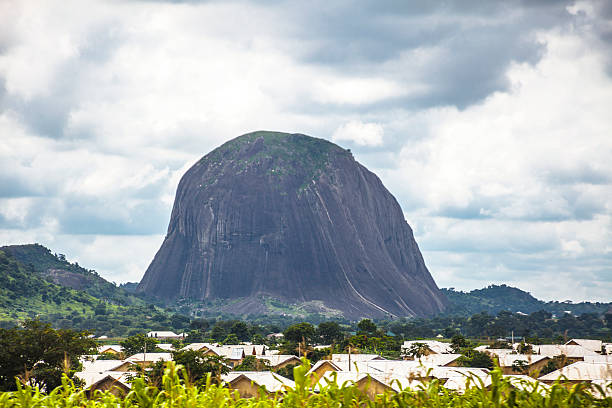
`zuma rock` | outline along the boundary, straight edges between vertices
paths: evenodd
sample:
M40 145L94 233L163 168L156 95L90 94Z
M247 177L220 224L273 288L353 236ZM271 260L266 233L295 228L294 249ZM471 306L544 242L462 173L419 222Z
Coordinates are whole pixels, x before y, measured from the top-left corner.
M240 312L266 311L264 299L277 299L290 304L315 303L326 309L340 311L347 318L394 316L424 316L442 311L447 303L426 267L410 227L405 220L401 208L377 176L355 161L350 152L328 141L303 135L271 132L254 132L231 140L205 156L186 172L179 184L166 237L139 285L138 291L167 300L188 299L195 301L234 300Z

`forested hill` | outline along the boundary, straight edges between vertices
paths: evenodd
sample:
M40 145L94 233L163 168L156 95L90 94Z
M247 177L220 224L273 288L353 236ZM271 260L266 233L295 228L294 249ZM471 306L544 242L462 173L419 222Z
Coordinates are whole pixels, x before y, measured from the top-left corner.
M51 254L49 250L39 245L0 247L0 327L12 327L29 318L35 318L52 323L54 327L92 330L97 335L121 336L144 332L150 330L174 330L179 333L189 327L189 318L160 308L146 302L105 281L92 272L66 261L64 257ZM62 277L64 283L77 284L83 279L86 285L79 290L48 281L58 276ZM27 260L27 265L17 258ZM95 297L89 292L101 294ZM60 271L48 273L49 270Z
M590 302L573 303L568 301L555 301L545 302L534 297L527 291L501 284L503 285L491 285L482 289L478 289L467 292L457 291L452 288L441 289L452 305L445 314L469 316L483 311L494 315L501 311L521 312L528 314L538 311L543 310L559 316L568 311L578 315L586 313L604 314L612 307L612 303Z
M0 247L3 252L12 256L19 262L33 271L40 277L51 283L86 292L92 296L113 304L122 305L145 305L142 300L122 288L118 287L99 276L96 271L83 268L77 263L69 263L63 254L54 254L47 248L39 244L29 244L25 245L15 245Z

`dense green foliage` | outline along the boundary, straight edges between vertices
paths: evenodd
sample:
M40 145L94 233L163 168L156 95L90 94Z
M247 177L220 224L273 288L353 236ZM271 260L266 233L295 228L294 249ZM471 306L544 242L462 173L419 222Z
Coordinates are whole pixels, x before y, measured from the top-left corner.
M0 250L0 327L12 327L26 319L39 318L58 328L69 328L83 330L90 330L97 335L120 336L130 335L150 330L172 330L181 331L189 328L190 319L179 314L173 313L135 297L107 282L75 264L68 263L62 255L51 255L49 250L39 245L24 245L18 246L4 247L6 251ZM78 290L47 281L42 272L46 268L57 269L62 268L72 273L82 274L93 282L91 287ZM98 293L101 297L95 297L90 293ZM17 256L29 263L24 264Z
M31 267L40 277L51 279L51 271L56 271L60 285L82 290L95 298L102 299L112 304L125 305L144 305L146 302L100 277L95 270L89 270L82 267L77 263L69 263L63 254L52 254L50 250L40 244L14 245L0 248L4 252L11 255L22 264Z
M30 381L42 389L53 389L61 384L61 377L63 373L73 374L79 368L79 356L89 354L94 354L97 344L91 339L87 338L87 332L79 332L65 329L55 330L49 325L36 320L31 320L24 323L23 328L0 329L0 390L9 390L16 389L15 377L19 377L24 382Z
M120 344L123 348L123 352L126 356L130 356L139 353L150 352L164 352L157 347L158 342L155 338L149 337L142 333L140 333L129 337L120 342Z
M6 251L0 251L0 327L12 327L25 319L38 317L58 328L69 328L92 331L97 335L126 337L152 330L169 330L189 333L187 342L215 341L229 343L241 341L275 345L275 341L264 339L267 334L285 331L290 327L309 322L311 330L295 332L296 337L292 338L293 329L287 333L293 344L284 348L299 354L298 342L325 344L335 344L345 348L350 344L357 344L361 349L393 356L399 353L399 344L405 339L432 338L439 334L448 339L458 333L473 338L524 337L536 342L561 342L567 337L582 337L612 340L612 314L607 314L610 304L543 302L518 289L500 285L465 293L452 290L444 291L453 305L446 314L429 318L403 318L391 320L363 321L358 324L341 318L328 318L320 314L303 316L278 314L257 316L253 315L235 316L198 311L197 317L189 317L192 307L181 303L164 308L134 296L99 277L96 273L69 262L61 254L55 255L43 246L35 244L4 247ZM79 290L51 283L44 274L49 270L60 271L84 277L91 284ZM505 309L521 311L513 314ZM561 311L556 313L541 308ZM562 311L574 310L572 314Z
M100 408L105 407L146 407L150 408L165 407L181 408L216 407L242 407L272 408L293 407L411 407L435 408L458 407L544 407L567 408L612 407L612 398L597 397L601 389L594 388L590 390L588 385L580 384L567 388L560 384L555 384L549 389L538 388L526 386L524 390L515 388L498 370L493 371L492 383L488 388L474 380L476 386L461 394L446 389L436 380L428 382L416 389L406 389L398 393L390 392L378 395L372 400L361 390L350 384L339 386L333 383L322 387L316 393L310 386L311 382L306 373L310 365L306 363L294 369L295 388L286 389L282 394L270 397L263 392L257 398L241 399L237 392L207 380L203 386L192 384L182 367L169 362L159 386L148 384L141 378L135 379L130 392L124 397L114 395L109 392L97 392L90 398L80 389L64 378L63 384L48 395L40 393L36 388L24 386L13 392L0 394L0 406L11 408L38 407L42 408L61 407L69 408L78 407Z
M586 313L579 316L565 313L560 316L554 317L550 312L540 311L527 315L503 311L494 316L484 312L475 314L469 317L459 316L439 316L428 319L398 319L378 322L378 327L407 339L432 338L439 334L446 338L450 338L459 332L467 337L492 339L514 335L515 339L526 338L535 343L546 342L563 342L568 338L595 338L607 340L612 338L612 314L599 315L591 313Z
M501 285L491 285L485 288L473 290L468 292L456 291L452 288L446 289L441 289L452 305L445 314L468 316L485 311L491 314L496 314L502 311L520 312L528 314L543 310L559 316L567 311L578 315L586 313L604 314L612 307L612 303L588 302L574 303L570 301L561 302L557 301L545 302L537 299L527 292L503 284Z
M183 377L190 384L203 385L208 381L217 384L221 384L221 376L230 371L226 358L211 355L205 356L201 352L192 350L172 351L173 364L179 365L183 371ZM149 384L158 387L162 384L164 371L168 363L163 361L158 361L150 367L145 370L139 368L139 375L145 378Z

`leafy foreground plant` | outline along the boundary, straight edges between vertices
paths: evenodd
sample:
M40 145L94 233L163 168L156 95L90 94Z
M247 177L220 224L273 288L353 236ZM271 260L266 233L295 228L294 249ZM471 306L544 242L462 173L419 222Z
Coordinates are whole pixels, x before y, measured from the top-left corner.
M118 397L107 391L97 391L89 398L86 392L75 386L65 375L61 385L48 394L41 393L37 388L18 383L17 391L0 393L0 408L43 408L58 407L71 408L75 407L94 408L103 407L124 408L136 407L149 408L187 408L210 407L246 408L317 407L497 407L537 407L550 408L589 407L612 407L612 397L597 398L594 394L603 395L602 388L590 389L588 384L577 384L568 389L559 382L546 389L534 384L522 390L514 388L498 369L493 370L491 384L487 388L478 378L469 378L477 385L461 394L445 389L438 380L431 381L417 389L379 395L371 401L364 391L352 385L330 383L316 392L310 388L309 363L304 359L302 365L294 368L295 388L276 395L269 395L262 389L258 397L250 399L241 399L237 391L213 384L209 375L205 384L200 387L189 382L189 378L181 366L168 362L160 388L151 386L141 378L134 379L130 393L123 397Z

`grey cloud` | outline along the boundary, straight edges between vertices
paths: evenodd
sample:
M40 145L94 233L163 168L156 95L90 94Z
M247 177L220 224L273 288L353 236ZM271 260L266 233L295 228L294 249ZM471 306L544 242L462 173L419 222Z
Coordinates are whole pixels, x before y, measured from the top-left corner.
M428 93L417 98L412 97L396 101L396 105L410 108L443 105L467 106L481 100L492 92L507 89L505 73L510 62L536 63L542 55L542 47L532 35L534 31L568 23L572 19L565 9L569 2L543 2L531 6L529 11L521 10L517 2L445 2L441 4L430 2L395 2L383 5L379 2L367 2L357 7L352 3L340 3L333 6L315 5L286 7L291 19L296 21L293 35L309 44L316 44L301 54L301 59L308 63L326 66L344 72L359 74L376 72L385 75L381 64L396 58L403 52L425 47L440 47L443 51L440 57L423 67L418 79L432 89ZM408 63L404 71L413 72L415 68ZM400 73L399 79L410 81L414 78L402 78Z

